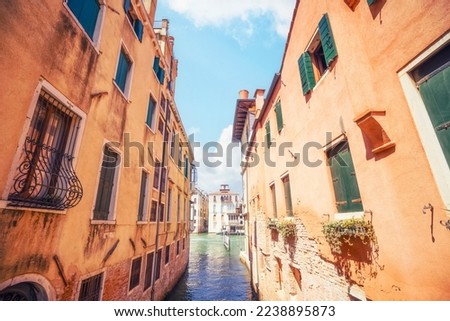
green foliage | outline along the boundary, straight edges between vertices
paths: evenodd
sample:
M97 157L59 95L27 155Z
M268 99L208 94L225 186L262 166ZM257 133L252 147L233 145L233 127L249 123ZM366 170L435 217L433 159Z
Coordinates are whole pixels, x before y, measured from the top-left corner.
M353 241L359 238L364 245L376 244L376 236L371 222L367 222L362 219L357 219L353 218L351 219L335 221L323 225L323 232L327 241L330 245L332 252L336 254L342 254L342 246L344 242L350 245L353 245Z
M294 221L290 220L283 220L277 222L276 227L279 232L283 237L284 238L285 238L297 235L296 234L296 225Z

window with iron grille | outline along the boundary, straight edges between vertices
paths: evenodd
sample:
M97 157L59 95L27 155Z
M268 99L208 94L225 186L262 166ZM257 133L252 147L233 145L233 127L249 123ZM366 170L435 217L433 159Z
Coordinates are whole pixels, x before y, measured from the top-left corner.
M151 206L150 221L152 222L156 222L157 214L157 209L158 205L157 201L153 200L152 201Z
M138 219L138 221L145 221L146 219L148 199L148 173L143 170L141 176L140 196L139 198Z
M78 300L81 301L100 301L101 299L101 293L103 281L103 273L101 273L86 279L81 282L81 286L80 288Z
M170 245L167 245L165 249L165 264L168 264L170 260Z
M73 112L73 110L51 95L46 89L42 88L39 95L21 153L19 164L14 177L12 187L8 196L9 205L36 208L42 208L62 210L76 206L82 198L83 192L82 186L73 167L74 153L81 121L81 117Z
M113 220L113 200L115 196L117 176L119 163L119 154L112 150L108 144L105 143L103 151L103 159L100 173L100 177L98 186L96 199L93 216L94 220Z
M154 256L154 252L153 252L146 254L146 266L145 273L144 286L144 290L148 289L151 285L152 283L153 263Z
M142 257L139 257L132 260L132 264L130 273L129 284L129 290L131 290L137 286L138 284L139 286L140 279L141 265L142 261Z

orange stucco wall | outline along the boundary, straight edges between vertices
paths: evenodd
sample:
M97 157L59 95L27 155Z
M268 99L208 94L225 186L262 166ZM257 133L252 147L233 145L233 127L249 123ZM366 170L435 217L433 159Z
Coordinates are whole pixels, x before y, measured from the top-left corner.
M449 300L450 284L448 276L450 253L445 249L450 239L450 232L438 223L447 219L446 204L438 188L409 106L399 79L399 71L448 32L450 7L447 1L415 0L406 4L396 1L379 1L369 7L366 1L359 1L353 11L344 1L321 1L303 0L298 2L281 70L281 85L267 98L269 111L261 114L255 140L262 143L265 133L264 124L269 118L272 129L272 139L278 146L284 142L293 143L289 150L300 157L299 165L292 166L286 164L294 159L287 151L282 157L276 146L267 151L261 148L257 151L261 158L269 151L276 166L270 167L262 162L257 166L247 169L249 201L259 194L264 201L259 210L250 211L250 220L257 221L260 244L264 239L266 244L253 248L261 256L261 247L271 255L268 259L280 258L285 267L292 263L292 256L275 253L278 242L274 242L265 226L265 218L273 216L269 185L275 182L278 216L284 216L285 211L282 176L287 173L290 179L295 220L298 224L298 230L306 239L298 238L297 250L310 239L316 240L298 259L322 257L324 262L334 262L336 270L303 272L303 282L308 283L308 278L315 274L321 278L316 284L326 289L340 289L328 295L330 299L348 299L341 281L329 283L330 279L339 280L342 276L321 231L322 223L335 219L336 207L329 169L326 165L326 151L327 136L335 138L345 131L349 143L364 209L366 220L372 219L379 246L379 255L375 261L361 268L352 263L353 274L346 278L347 285L355 283L362 287L367 298L374 300ZM313 36L321 16L327 12L339 56L310 94L303 97L297 60ZM354 120L365 110L385 110L385 116L374 116L395 147L377 154L373 153L367 140ZM273 281L266 277L266 281L260 282L261 296L270 299L327 299L307 287L296 290L297 294L291 297L287 289L273 295ZM276 118L273 104L281 99L284 127L280 134L276 130ZM423 207L429 204L434 205L434 217L428 211L422 212ZM307 166L306 160L323 162L318 166ZM259 276L269 273L264 267L259 269ZM308 150L304 148L310 142L315 142Z

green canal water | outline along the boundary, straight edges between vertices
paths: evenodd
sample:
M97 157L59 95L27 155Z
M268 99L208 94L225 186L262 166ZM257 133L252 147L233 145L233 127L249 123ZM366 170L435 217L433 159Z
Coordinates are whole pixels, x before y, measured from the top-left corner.
M239 254L244 245L244 236L230 236L230 252L225 248L221 235L203 234L191 234L189 266L186 272L165 300L172 301L245 301L254 299L250 284L250 279L248 270L239 258Z

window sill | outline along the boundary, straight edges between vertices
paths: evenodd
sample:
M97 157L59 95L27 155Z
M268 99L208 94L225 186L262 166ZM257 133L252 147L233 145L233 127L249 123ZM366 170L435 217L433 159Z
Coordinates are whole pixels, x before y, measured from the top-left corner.
M65 215L67 212L67 210L48 209L44 208L23 207L17 206L12 206L8 205L9 201L4 200L0 200L0 209L13 210L17 210L28 211L32 212L45 213L61 215Z
M339 213L335 213L334 216L334 220L337 221L351 219L360 219L364 218L364 211L361 211L357 212Z
M156 134L154 129L146 123L145 124L146 128L153 134Z
M116 220L99 220L91 219L90 222L92 225L114 225L116 224Z
M149 223L148 221L137 221L136 224L139 225L145 225Z
M129 100L127 96L121 89L116 82L114 78L113 80L113 83L115 87L119 92L124 99L127 103L128 104L132 102Z
M330 69L328 67L323 74L309 93L311 94L315 91L317 90L317 89L326 77L330 72L329 73Z

